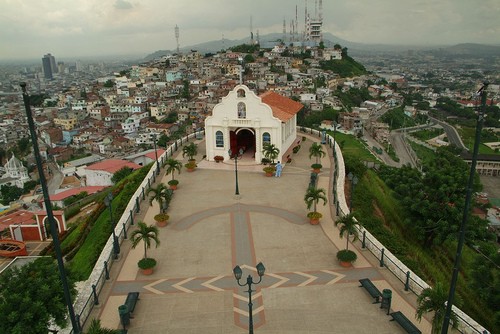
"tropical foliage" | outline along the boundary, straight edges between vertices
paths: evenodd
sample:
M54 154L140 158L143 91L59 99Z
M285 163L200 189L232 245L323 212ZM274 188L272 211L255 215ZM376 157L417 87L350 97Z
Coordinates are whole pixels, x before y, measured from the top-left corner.
M315 162L316 164L320 164L319 158L320 160L320 158L325 156L326 154L321 144L317 143L314 143L310 146L309 151L309 158L310 160L313 156L315 158Z
M446 289L442 283L438 282L434 288L425 288L417 298L417 303L416 318L420 321L425 313L433 312L432 322L432 334L437 334L441 333L443 323L446 311L446 304L448 297L448 289ZM457 327L458 321L456 314L452 311L450 319L453 327Z
M172 190L167 187L164 183L160 183L155 187L149 189L148 192L148 196L151 192L152 194L153 195L149 198L149 202L151 206L154 201L157 201L159 205L160 211L160 212L164 212L168 206L172 198L173 194Z
M349 241L349 237L350 235L354 236L352 241L356 241L358 238L359 234L357 228L356 228L359 223L354 217L353 213L350 213L350 214L343 216L335 221L335 226L339 227L339 233L341 238L346 237L346 250L348 250Z
M182 155L183 157L188 156L189 158L189 160L193 160L197 153L198 149L198 145L194 144L196 143L191 142L191 143L187 145L182 148Z
M274 160L279 156L280 150L273 144L266 144L263 146L263 150L262 153L264 154L265 158L269 159L273 164L274 162Z
M166 173L167 175L171 174L172 176L172 180L174 180L174 175L176 170L179 174L181 172L182 164L181 162L172 158L170 158L166 160L164 164L164 167L166 167Z
M142 241L144 248L144 254L143 259L147 259L147 250L151 247L153 240L157 248L160 243L158 236L159 232L159 228L153 225L148 225L140 220L137 225L138 228L132 232L130 238L132 242L132 248L134 248Z
M323 200L323 205L326 205L327 201L326 193L324 189L321 188L309 187L305 195L304 200L307 206L308 211L312 206L313 208L313 212L317 212L317 205L321 199L322 202Z

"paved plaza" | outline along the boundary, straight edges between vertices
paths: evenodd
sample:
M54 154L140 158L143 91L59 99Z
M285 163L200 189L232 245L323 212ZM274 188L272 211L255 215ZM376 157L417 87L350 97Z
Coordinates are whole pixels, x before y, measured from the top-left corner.
M125 302L128 291L140 291L140 296L128 328L128 333L137 334L170 333L248 333L248 295L245 288L238 286L232 272L234 266L240 265L243 270L243 283L249 274L258 279L255 267L261 261L267 269L261 283L252 287L257 291L253 294L254 333L405 333L402 328L376 304L365 289L359 287L359 278L370 278L378 288L392 290L392 310L401 311L425 333L430 333L430 323L424 318L420 324L414 318L415 296L403 290L404 286L386 269L379 267L375 258L367 250L361 250L359 241L351 247L359 254L353 268L341 268L335 256L338 250L345 248L346 240L339 238L338 230L334 225L335 213L331 196L332 152L322 159L323 168L320 174L318 186L327 190L330 202L325 206L319 205L317 210L324 214L320 225L309 225L304 197L309 182L311 161L308 157L308 148L315 138L308 137L298 154L291 155L292 162L285 165L281 178L265 177L261 165L253 165L244 156L238 163L239 196L235 195L234 161L220 163L201 161L204 154L204 141L199 141L198 168L190 174L184 169L176 178L180 182L169 208L169 224L160 230L160 246L148 250L148 255L159 261L152 276L145 276L138 272L137 262L143 255L142 244L132 250L128 240L124 241L120 257L112 268L110 280L106 284L100 298L101 302L93 311L92 316L100 318L104 327L121 328L117 308ZM149 224L154 224L153 216L159 212L158 203L148 206L147 201L143 203L139 218ZM161 182L166 183L172 176L162 174Z

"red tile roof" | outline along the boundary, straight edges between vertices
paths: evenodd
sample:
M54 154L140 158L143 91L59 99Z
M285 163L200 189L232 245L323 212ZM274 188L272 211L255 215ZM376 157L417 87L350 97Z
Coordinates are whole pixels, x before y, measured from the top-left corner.
M155 152L153 151L151 152L150 152L144 155L147 157L153 160L155 160ZM158 158L166 151L160 148L157 148L157 154Z
M100 191L107 187L101 186L87 186L85 187L73 188L59 193L54 195L51 195L50 198L51 201L58 201L63 200L67 198L81 193L82 192L86 192L90 195Z
M110 173L114 173L124 167L128 167L134 169L134 170L140 168L141 168L141 166L137 164L128 161L117 159L109 159L104 161L98 162L96 163L86 167L87 170L99 170L106 171Z
M279 118L282 122L286 122L299 112L303 108L302 104L272 91L268 91L260 95L262 101L270 106L273 112L273 116Z

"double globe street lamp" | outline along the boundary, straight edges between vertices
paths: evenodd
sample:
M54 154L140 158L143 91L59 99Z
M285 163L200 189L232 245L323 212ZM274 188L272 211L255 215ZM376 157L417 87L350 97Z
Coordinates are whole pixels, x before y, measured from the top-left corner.
M253 313L252 292L255 292L255 290L252 290L252 284L259 284L262 280L262 278L265 272L265 268L261 261L256 266L257 272L259 276L259 280L255 283L251 275L247 275L247 279L245 284L240 284L240 280L242 276L242 269L237 265L234 267L233 272L239 286L248 286L247 292L249 296L248 308L249 306L249 334L253 334Z

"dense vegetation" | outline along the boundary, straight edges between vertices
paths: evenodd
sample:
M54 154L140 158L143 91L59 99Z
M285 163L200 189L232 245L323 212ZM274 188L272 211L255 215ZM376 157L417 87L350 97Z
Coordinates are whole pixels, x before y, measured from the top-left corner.
M321 69L327 71L331 71L337 74L341 77L349 77L363 75L368 73L365 67L361 64L357 62L352 58L345 53L341 60L336 60L320 61L320 65Z
M0 275L0 333L20 333L45 334L55 323L62 328L67 324L67 310L61 281L56 263L50 258L41 258L20 267L12 266ZM73 284L69 282L72 296L74 294Z

